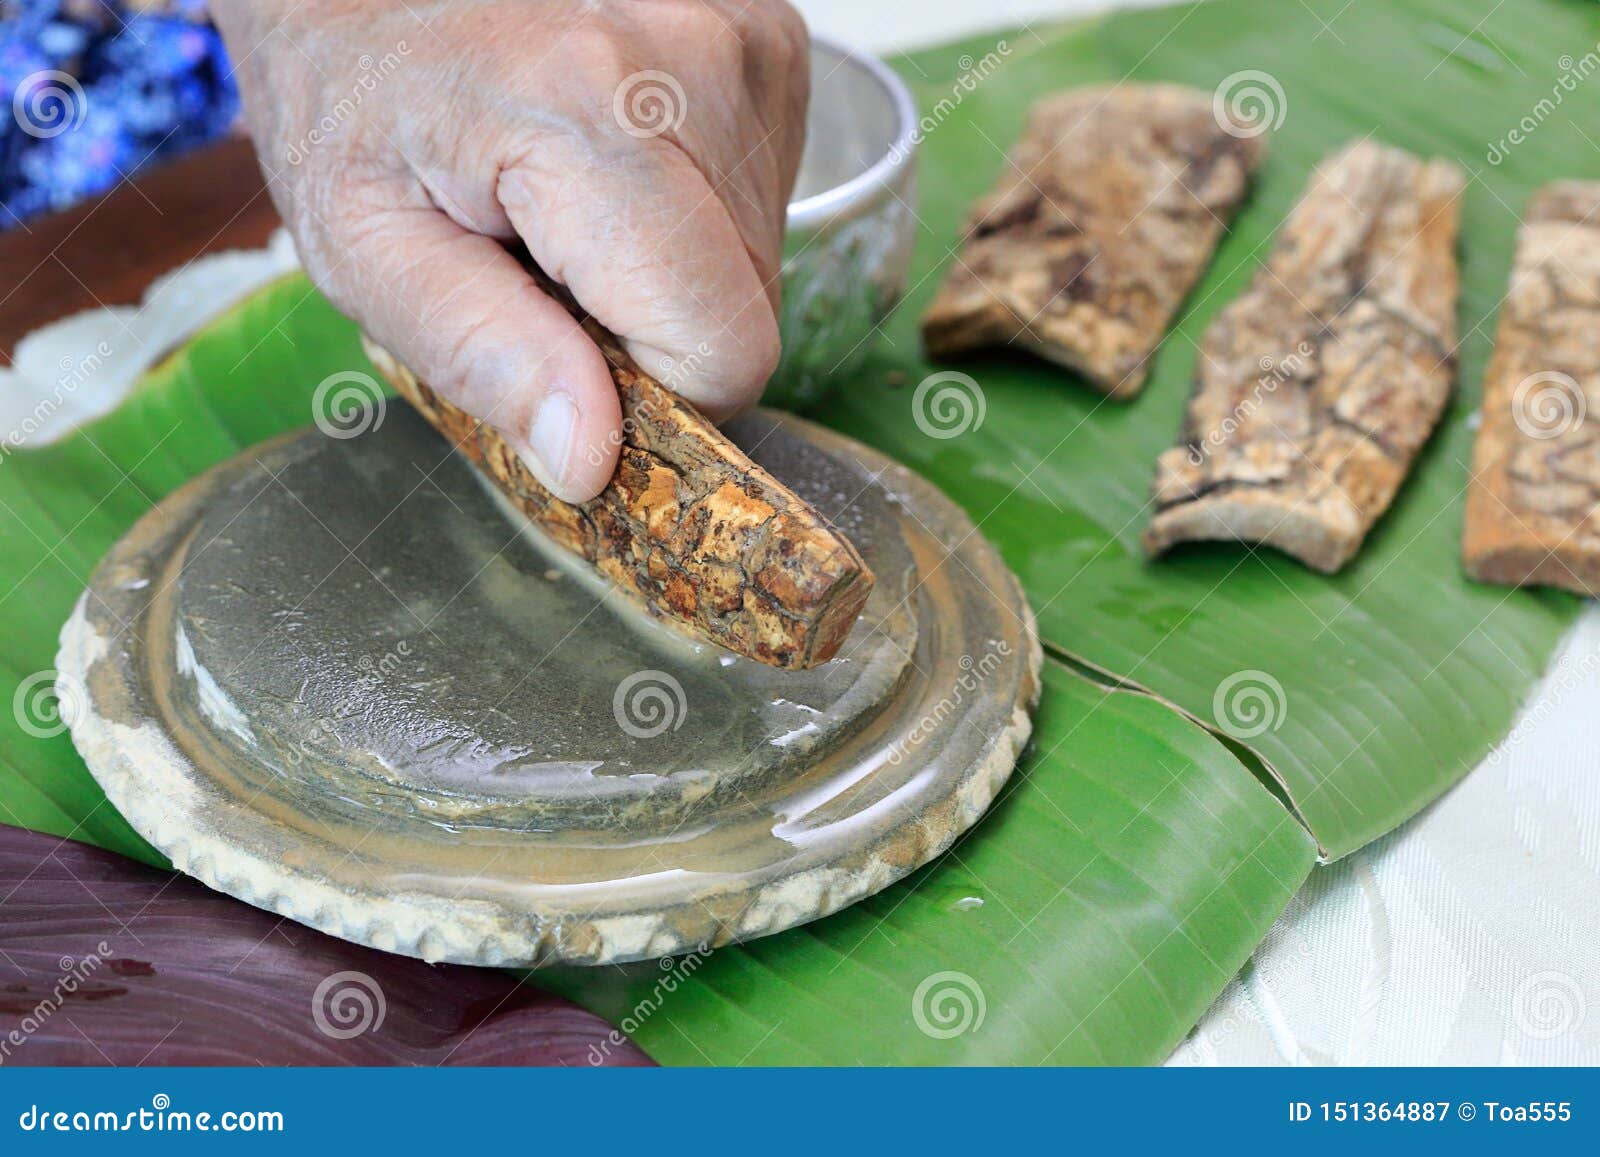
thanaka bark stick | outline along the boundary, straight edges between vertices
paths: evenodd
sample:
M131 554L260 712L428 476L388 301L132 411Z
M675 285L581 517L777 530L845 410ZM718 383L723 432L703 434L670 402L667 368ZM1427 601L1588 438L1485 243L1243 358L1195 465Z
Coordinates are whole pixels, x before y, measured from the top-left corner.
M1448 401L1454 372L1457 207L1464 177L1456 166L1363 140L1323 160L1248 290L1224 309L1205 334L1186 420L1178 445L1159 456L1154 487L1155 513L1143 537L1151 556L1187 540L1232 540L1271 545L1326 573L1338 571L1356 554L1372 525L1385 512Z
M745 455L689 404L638 368L614 336L575 307L564 293L536 272L542 286L565 302L606 356L621 399L624 422L619 463L613 478L598 498L574 505L552 496L527 469L517 452L492 428L443 399L383 348L365 341L371 361L396 389L547 535L584 558L648 610L744 656L781 668L807 668L829 660L843 643L869 595L875 579L855 547L818 512Z
M1101 391L1117 399L1135 396L1146 382L1148 358L1159 345L1173 316L1210 260L1218 240L1246 194L1249 178L1264 152L1264 138L1253 129L1224 123L1213 110L1213 94L1181 86L1125 84L1072 90L1038 101L995 189L976 203L970 215L966 243L922 323L925 344L931 356L942 357L985 346L1015 344L1079 372Z
M1562 181L1544 187L1531 199L1519 236L1507 297L1502 307L1495 348L1485 378L1485 394L1466 509L1463 554L1468 574L1483 581L1514 585L1554 585L1586 595L1600 595L1600 182Z

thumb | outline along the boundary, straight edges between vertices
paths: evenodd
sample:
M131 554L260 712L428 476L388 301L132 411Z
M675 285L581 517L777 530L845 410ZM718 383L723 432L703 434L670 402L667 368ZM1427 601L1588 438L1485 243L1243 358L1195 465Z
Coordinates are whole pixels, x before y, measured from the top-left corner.
M511 254L493 239L466 230L431 206L381 209L343 239L344 258L327 276L325 289L339 307L362 321L369 333L443 397L499 431L545 487L561 498L575 503L594 497L612 477L621 441L620 401L605 358L564 307L540 290Z

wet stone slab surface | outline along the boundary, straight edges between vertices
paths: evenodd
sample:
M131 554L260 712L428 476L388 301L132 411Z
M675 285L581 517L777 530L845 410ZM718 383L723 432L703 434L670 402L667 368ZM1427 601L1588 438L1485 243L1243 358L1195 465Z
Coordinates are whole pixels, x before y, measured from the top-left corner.
M412 412L396 404L379 427L348 441L307 430L247 452L168 497L108 554L62 638L61 670L84 685L89 707L73 738L114 805L178 866L221 890L345 938L430 959L499 964L594 963L645 957L777 931L870 895L937 854L983 813L1026 739L1040 662L1033 618L1014 579L962 513L925 482L866 448L796 419L754 414L731 432L746 451L851 537L879 582L837 657L811 670L783 671L693 639L650 617L544 539Z
M917 623L907 600L916 569L885 496L860 473L827 458L790 469L820 506L835 505L848 532L885 578L838 660L807 671L784 672L684 637L669 625L652 621L504 511L476 475L407 409L395 406L383 429L347 444L317 438L272 456L270 485L250 473L217 497L198 524L177 592L178 654L193 666L192 703L266 775L294 775L309 759L324 787L344 785L343 803L359 809L371 795L444 825L595 827L623 819L635 805L685 820L829 749L872 713L901 679L916 645ZM780 459L786 443L767 441Z

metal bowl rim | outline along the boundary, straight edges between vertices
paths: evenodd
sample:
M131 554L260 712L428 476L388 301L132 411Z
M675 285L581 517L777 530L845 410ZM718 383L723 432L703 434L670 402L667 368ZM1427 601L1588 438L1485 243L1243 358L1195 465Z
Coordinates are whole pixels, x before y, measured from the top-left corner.
M839 185L793 202L788 207L788 228L815 229L842 212L868 204L881 191L890 189L901 174L910 168L916 149L917 108L910 92L901 78L878 57L826 37L813 35L812 44L837 54L843 58L842 64L858 68L875 79L893 104L898 124L895 138L884 153L864 172Z

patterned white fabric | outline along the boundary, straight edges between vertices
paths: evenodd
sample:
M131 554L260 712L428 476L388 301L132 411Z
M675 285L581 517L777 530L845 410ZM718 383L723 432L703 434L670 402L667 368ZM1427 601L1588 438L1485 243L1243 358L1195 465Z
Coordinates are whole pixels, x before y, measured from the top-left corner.
M1334 865L1317 870L1252 959L1174 1056L1173 1064L1581 1064L1600 1065L1600 609L1589 608L1504 744L1455 789L1404 827Z

